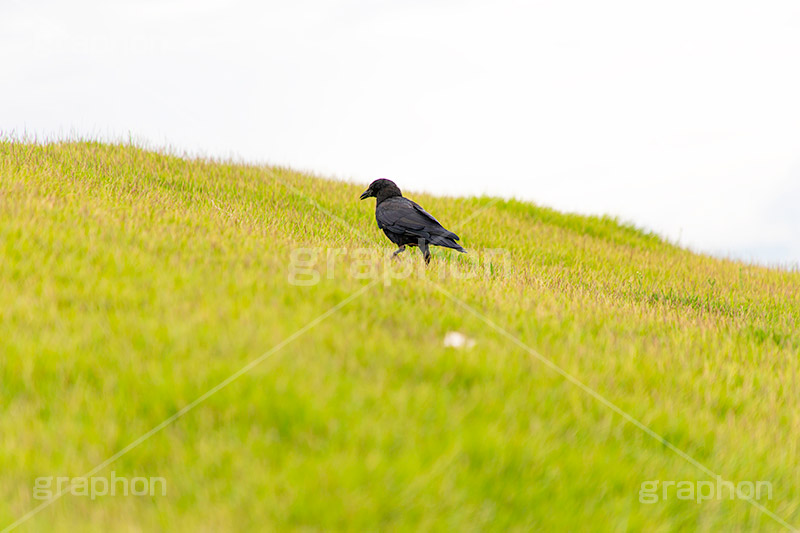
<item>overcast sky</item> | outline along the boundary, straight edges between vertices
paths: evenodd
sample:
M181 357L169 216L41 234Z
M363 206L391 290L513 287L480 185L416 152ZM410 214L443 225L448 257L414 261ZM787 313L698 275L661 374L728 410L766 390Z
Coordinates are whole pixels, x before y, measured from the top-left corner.
M199 154L275 163L366 183L377 178L391 178L407 191L512 196L569 211L612 214L698 250L767 263L797 264L800 257L800 1L545 1L351 1L221 2L217 1L53 2L0 0L0 130L5 133L116 138L126 136Z

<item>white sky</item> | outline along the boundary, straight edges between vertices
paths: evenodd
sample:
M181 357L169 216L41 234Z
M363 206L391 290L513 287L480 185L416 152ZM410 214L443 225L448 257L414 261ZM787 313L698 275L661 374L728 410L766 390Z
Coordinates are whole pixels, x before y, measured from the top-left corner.
M139 2L0 0L0 130L6 134L128 136L197 153L281 164L365 182L381 177L393 179L405 190L427 190L435 193L515 196L564 210L615 215L699 250L768 263L796 264L800 253L800 1L546 1L289 1L281 2L143 1Z

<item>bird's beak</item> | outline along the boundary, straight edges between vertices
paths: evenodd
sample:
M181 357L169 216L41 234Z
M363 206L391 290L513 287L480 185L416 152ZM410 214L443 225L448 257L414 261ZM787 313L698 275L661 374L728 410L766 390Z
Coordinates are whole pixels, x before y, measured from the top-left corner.
M361 201L362 200L370 197L374 195L373 194L371 189L368 189L362 193L360 197Z

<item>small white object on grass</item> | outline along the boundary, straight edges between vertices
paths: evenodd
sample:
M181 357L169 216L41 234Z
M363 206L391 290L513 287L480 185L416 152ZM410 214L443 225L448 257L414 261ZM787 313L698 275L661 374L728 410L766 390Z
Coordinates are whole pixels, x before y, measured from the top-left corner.
M465 348L469 349L475 346L476 341L459 332L453 331L446 332L444 339L444 346L458 349Z

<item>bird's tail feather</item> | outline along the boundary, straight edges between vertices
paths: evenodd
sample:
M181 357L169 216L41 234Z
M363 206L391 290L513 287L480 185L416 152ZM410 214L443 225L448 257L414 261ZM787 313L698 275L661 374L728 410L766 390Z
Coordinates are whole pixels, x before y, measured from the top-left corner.
M458 244L457 244L453 238L446 237L442 236L432 236L429 238L429 242L434 245L450 248L458 251L466 254L466 250Z

